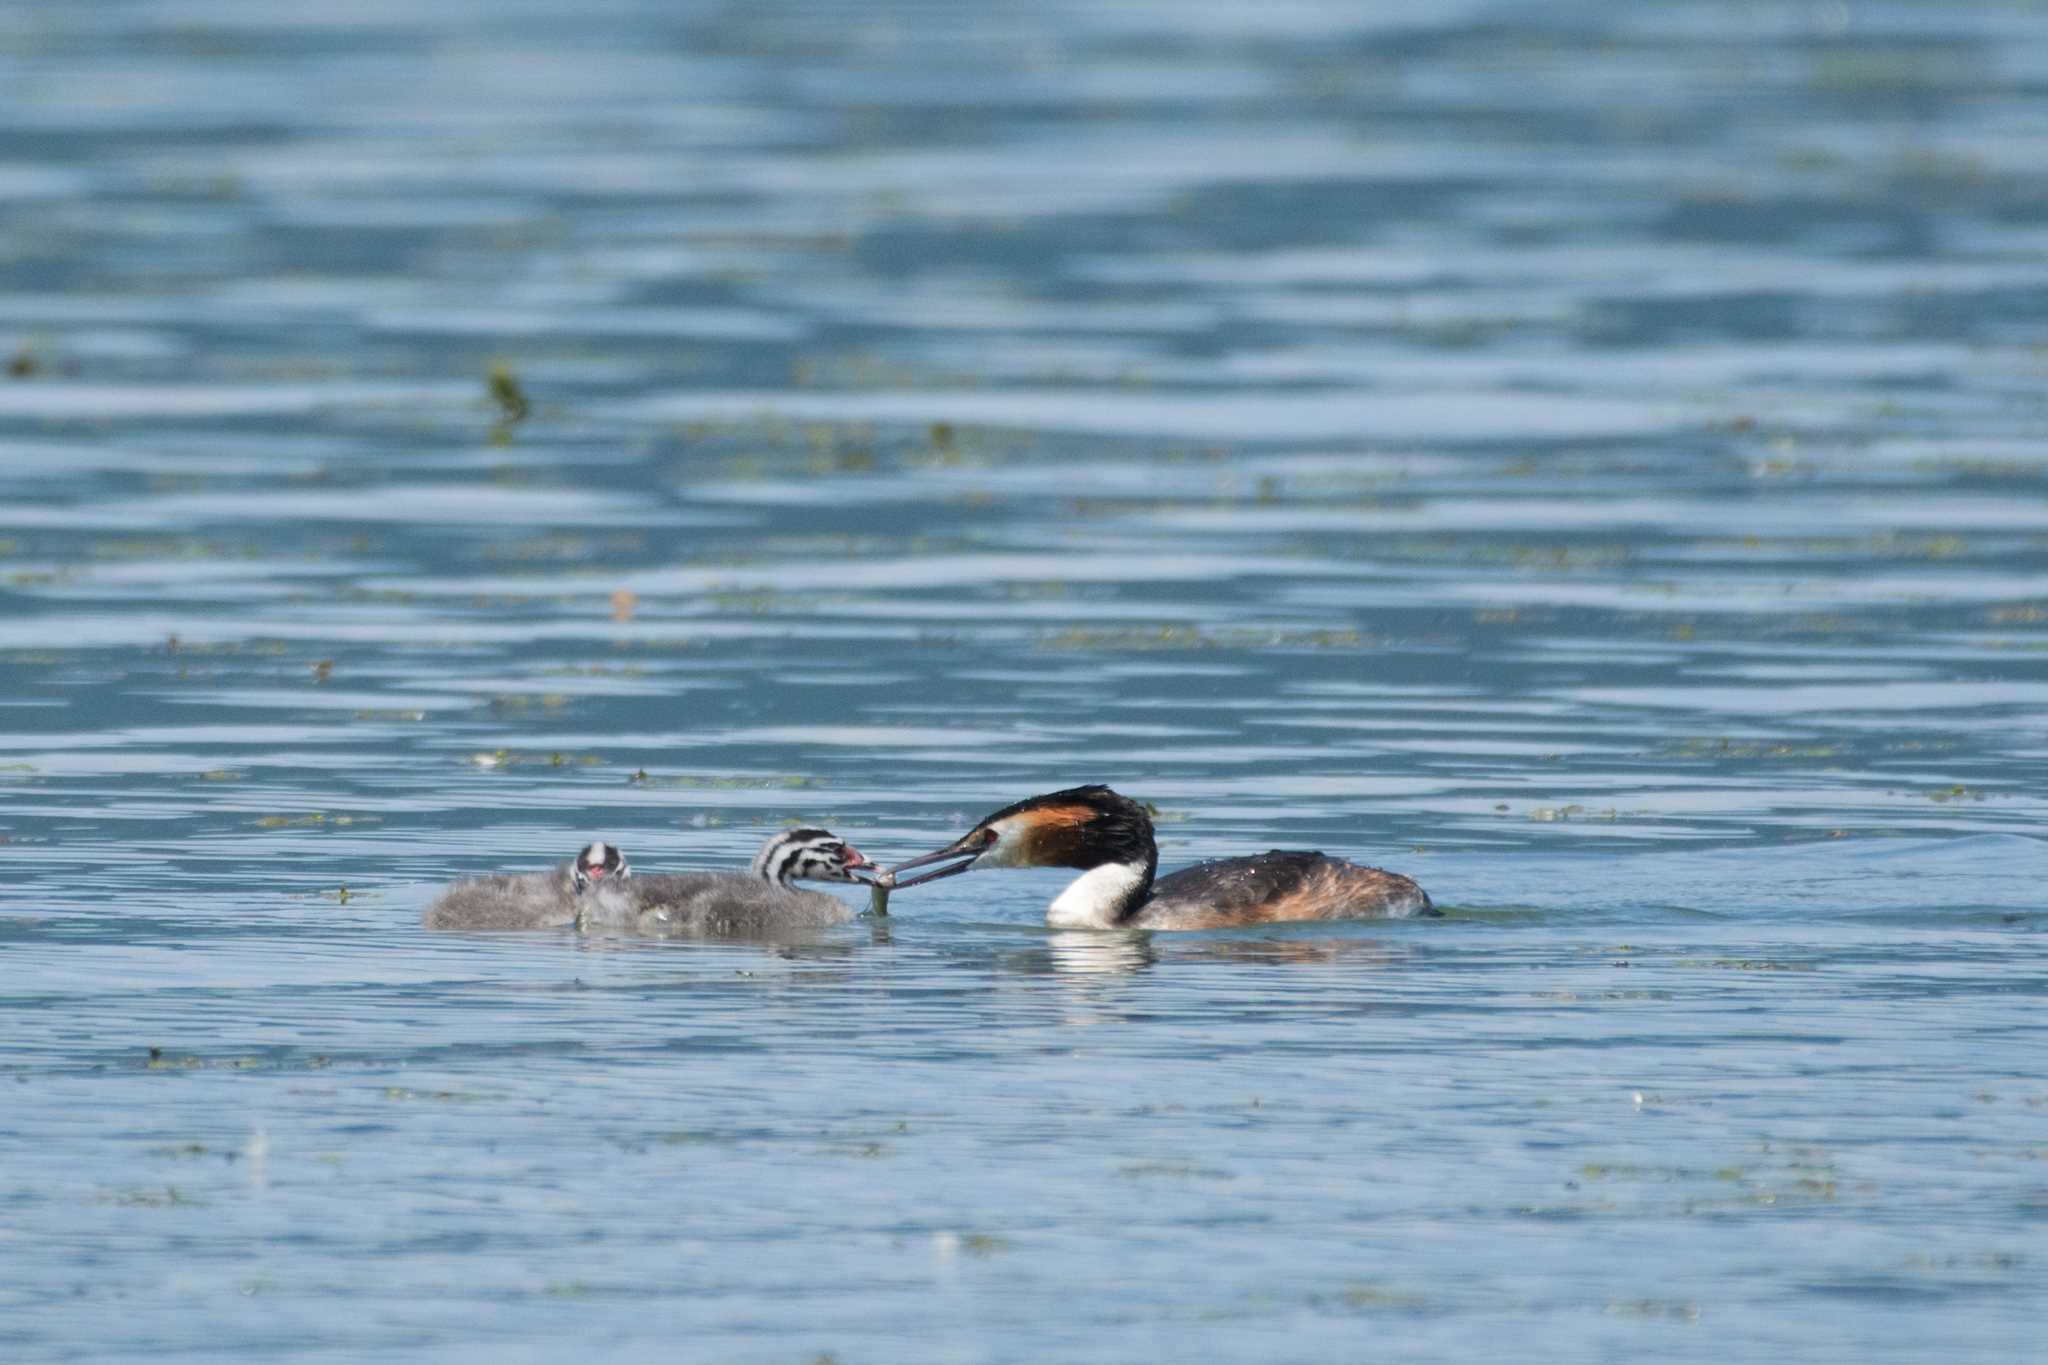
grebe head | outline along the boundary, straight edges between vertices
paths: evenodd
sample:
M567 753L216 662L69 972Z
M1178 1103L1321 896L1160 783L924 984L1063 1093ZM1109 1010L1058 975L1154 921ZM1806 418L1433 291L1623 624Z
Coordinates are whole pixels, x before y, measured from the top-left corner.
M826 830L818 828L798 828L781 832L768 840L750 866L753 874L771 883L786 887L798 880L838 882L860 882L866 879L858 873L872 873L875 865L851 845Z
M982 867L1066 867L1085 871L1108 865L1143 867L1148 883L1157 856L1151 821L1144 807L1105 786L1091 785L1035 796L995 812L948 847L903 862L888 870L890 877L909 869L932 864L950 864L894 883L896 890Z
M618 847L602 840L590 843L577 856L571 865L570 879L572 892L580 896L594 884L612 880L621 880L630 876L630 869Z

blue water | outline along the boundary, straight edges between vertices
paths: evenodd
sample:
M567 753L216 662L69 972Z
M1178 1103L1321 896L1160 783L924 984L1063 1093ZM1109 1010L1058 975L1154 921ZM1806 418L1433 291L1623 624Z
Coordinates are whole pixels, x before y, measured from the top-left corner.
M0 1348L6 1360L861 1361L1532 1359L2007 1361L2035 1355L2048 1302L2048 397L2048 15L2015 5L1055 4L123 3L15 7L0 25ZM1165 866L1270 847L1318 847L1413 874L1446 918L1150 937L1046 931L1062 873L980 873L899 894L889 916L781 946L424 933L419 911L450 877L549 863L604 834L646 869L735 866L788 821L827 824L884 862L932 849L1012 799L1091 780L1156 804Z

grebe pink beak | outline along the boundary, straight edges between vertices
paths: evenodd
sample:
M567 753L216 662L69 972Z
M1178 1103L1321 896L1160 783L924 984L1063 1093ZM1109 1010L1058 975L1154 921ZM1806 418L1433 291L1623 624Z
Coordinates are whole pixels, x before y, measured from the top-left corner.
M993 831L981 826L946 848L899 863L887 870L886 875L893 879L894 888L898 890L966 872L994 841ZM906 879L899 878L905 870L950 860L961 859L958 863Z

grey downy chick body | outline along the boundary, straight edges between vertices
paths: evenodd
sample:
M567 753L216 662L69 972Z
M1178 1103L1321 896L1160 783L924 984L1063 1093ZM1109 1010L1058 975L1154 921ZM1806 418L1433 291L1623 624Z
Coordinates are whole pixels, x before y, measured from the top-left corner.
M583 928L610 928L651 935L719 937L769 937L845 923L856 917L853 907L831 895L795 887L796 880L859 883L864 879L855 874L875 866L848 843L822 828L802 828L782 832L767 840L747 871L644 875L618 886L620 895L589 904L589 912L576 921Z
M438 930L511 930L570 927L586 914L623 913L623 891L630 883L631 872L619 848L607 842L594 841L569 860L546 871L520 874L500 873L462 880L450 886L428 905L422 917L425 928Z

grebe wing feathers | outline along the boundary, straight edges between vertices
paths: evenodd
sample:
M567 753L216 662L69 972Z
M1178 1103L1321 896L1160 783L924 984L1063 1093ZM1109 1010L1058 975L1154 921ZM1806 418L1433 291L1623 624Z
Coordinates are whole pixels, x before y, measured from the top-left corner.
M1408 877L1330 857L1318 851L1270 850L1264 854L1199 863L1155 881L1152 897L1126 922L1130 927L1168 929L1220 928L1257 923L1425 915L1434 913L1425 891Z

